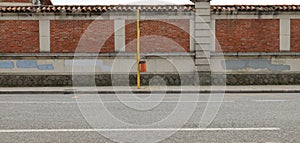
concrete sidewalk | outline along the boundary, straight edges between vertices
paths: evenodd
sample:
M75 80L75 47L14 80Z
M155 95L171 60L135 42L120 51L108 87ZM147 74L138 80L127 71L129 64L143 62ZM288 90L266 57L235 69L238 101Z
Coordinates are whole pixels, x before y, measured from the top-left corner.
M0 94L61 94L84 93L99 93L103 94L124 93L180 93L208 93L213 92L224 93L222 92L231 93L300 93L300 85L283 85L279 86L223 86L175 86L161 87L157 86L153 87L141 87L141 89L137 89L136 87L126 87L122 86L110 87L0 87Z

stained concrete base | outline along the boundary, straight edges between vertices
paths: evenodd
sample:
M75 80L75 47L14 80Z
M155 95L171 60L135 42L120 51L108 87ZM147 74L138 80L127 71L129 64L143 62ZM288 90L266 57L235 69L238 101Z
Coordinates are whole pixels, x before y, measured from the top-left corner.
M181 86L198 85L263 85L300 85L300 74L288 74L290 73L282 74L226 74L215 73L211 74L205 73L206 74L201 73L197 74L180 74L182 75L174 74L142 74L141 79L141 86L161 86L165 85L172 86L176 86L183 85ZM135 74L125 75L120 75L103 74L99 75L0 75L0 87L54 87L59 86L63 87L70 86L132 86L136 85L136 79L137 79Z

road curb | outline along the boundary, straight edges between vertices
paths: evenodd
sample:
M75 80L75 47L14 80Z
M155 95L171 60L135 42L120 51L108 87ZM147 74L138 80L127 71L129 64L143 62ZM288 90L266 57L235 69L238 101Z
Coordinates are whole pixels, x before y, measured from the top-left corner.
M0 91L0 94L117 94L128 94L132 93L137 94L141 94L160 93L165 93L172 94L187 93L185 94L194 93L300 93L300 90L257 90L239 90L241 91L235 90L228 90L224 91L220 90L216 90L210 91L211 90L195 91L184 91L178 90L158 91L152 91L138 90L130 91L126 90L122 91L123 90L119 90L117 91L74 91Z

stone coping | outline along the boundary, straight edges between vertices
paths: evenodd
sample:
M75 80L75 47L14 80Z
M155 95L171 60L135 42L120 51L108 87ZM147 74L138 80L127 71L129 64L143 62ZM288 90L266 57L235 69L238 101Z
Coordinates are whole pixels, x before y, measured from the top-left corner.
M118 57L116 56L125 57L135 57L135 53L99 53L101 54L95 53L75 53L77 54L71 53L0 53L0 57L74 57L75 55L78 57ZM211 52L210 56L300 56L300 52L224 52ZM190 52L188 53L142 53L141 56L156 57L169 57L184 56L188 57L195 56L195 52Z
M226 53L222 52L211 52L211 56L300 56L300 52L227 52L229 53L225 52Z
M39 58L46 57L54 57L52 58L61 57L71 57L69 58L77 57L86 58L105 57L134 57L137 55L134 53L93 53L52 53L0 53L0 57L3 58L11 58L9 57L18 58L35 57ZM195 56L195 54L194 52L190 52L188 53L141 53L141 56L146 58L149 57L191 57Z

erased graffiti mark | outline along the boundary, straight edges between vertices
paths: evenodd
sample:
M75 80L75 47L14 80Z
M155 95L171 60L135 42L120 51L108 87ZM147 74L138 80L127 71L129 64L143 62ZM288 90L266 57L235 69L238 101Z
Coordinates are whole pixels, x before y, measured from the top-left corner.
M226 61L222 63L223 67L224 68L226 64L226 69L233 70L245 69L249 68L254 69L267 69L271 71L278 71L276 72L282 71L286 71L291 69L292 68L288 65L282 65L272 64L270 60L266 59L254 59L256 60L251 59L248 59L244 60L226 60Z
M99 68L103 71L107 72L111 72L112 68L111 66L108 66L104 64L102 60L67 60L66 62L65 60L65 65L67 65L80 68L80 67L84 67L88 68L88 67L92 68L90 67L95 68Z
M37 62L36 60L19 60L21 61L17 61L16 64L17 68L37 68L38 67Z
M13 69L14 67L14 62L10 61L0 61L0 69Z
M51 64L46 64L44 65L38 65L38 69L41 70L54 70L54 66Z
M16 68L18 69L31 68L35 68L39 70L54 70L54 68L53 64L46 64L38 65L38 62L35 60L20 60L16 61ZM14 61L0 61L0 69L14 69L15 67Z

